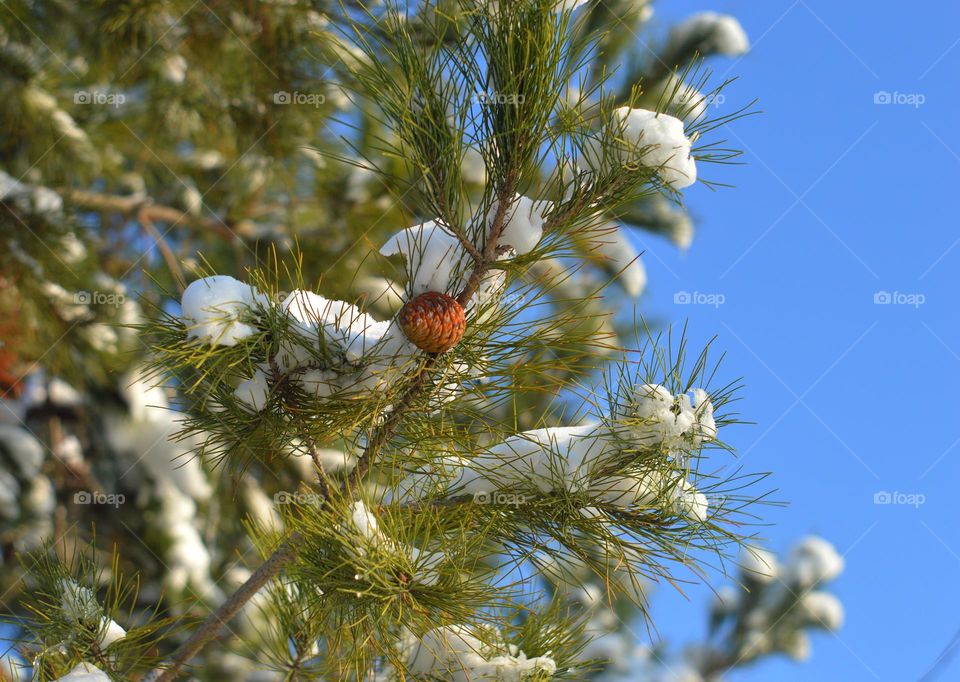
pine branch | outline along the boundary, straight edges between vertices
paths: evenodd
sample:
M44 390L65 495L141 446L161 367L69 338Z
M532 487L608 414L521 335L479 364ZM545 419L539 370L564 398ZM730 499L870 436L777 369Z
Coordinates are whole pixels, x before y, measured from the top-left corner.
M176 678L183 667L211 641L217 638L223 627L271 580L296 556L301 537L295 530L261 565L245 583L214 611L173 655L170 662L163 670L157 669L146 676L143 682L170 682ZM416 371L405 391L389 416L374 432L356 465L341 487L340 495L349 495L363 479L374 463L382 449L399 427L407 411L430 386L428 379L440 355L431 354ZM499 238L506 226L510 199L513 195L518 172L512 170L499 194L497 207L483 251L481 260L477 262L457 300L464 307L469 303L491 266L495 262ZM329 494L321 494L321 501L329 500Z

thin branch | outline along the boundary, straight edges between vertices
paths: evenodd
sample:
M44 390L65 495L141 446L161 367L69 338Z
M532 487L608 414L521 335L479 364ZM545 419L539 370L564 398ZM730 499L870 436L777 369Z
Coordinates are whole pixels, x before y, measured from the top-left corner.
M153 203L150 199L139 196L128 196L112 195L69 189L60 189L59 192L70 202L82 208L102 213L118 213L125 216L138 217L142 216L151 221L172 224L184 224L215 232L225 238L232 240L237 239L237 234L223 221L195 216L172 207Z

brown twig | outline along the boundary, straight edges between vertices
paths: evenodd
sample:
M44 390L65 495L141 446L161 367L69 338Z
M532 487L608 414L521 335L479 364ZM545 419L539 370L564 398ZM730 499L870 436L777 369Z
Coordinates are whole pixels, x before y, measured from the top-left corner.
M59 193L70 202L83 208L102 213L118 213L125 216L138 217L142 216L151 221L170 224L183 224L212 231L232 241L237 238L236 233L223 221L191 215L173 207L157 204L142 196L130 196L110 195L71 189L60 189Z

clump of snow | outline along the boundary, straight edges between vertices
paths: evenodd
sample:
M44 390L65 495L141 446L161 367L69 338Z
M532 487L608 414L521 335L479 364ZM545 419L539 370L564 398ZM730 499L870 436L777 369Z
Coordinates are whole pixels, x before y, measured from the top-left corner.
M68 674L52 682L111 682L110 677L94 665L86 662L82 662L72 669Z
M697 178L696 160L691 156L691 142L685 133L682 121L670 115L639 108L633 109L625 106L614 110L614 119L619 128L619 132L625 142L638 152L638 160L648 167L657 169L658 174L663 183L676 190L682 189L695 183Z
M836 596L830 593L821 591L811 591L803 595L800 600L799 609L801 614L810 624L831 631L839 630L843 623L844 617L844 610L841 602Z
M665 474L657 469L635 475L625 474L600 478L593 483L590 490L603 501L620 506L637 505L647 507L659 508L702 524L708 518L709 504L707 497L692 484L678 473Z
M409 278L408 288L411 298L429 291L456 294L455 288L463 283L469 271L469 259L457 237L441 224L435 221L428 221L399 232L386 241L379 251L386 256L401 254L406 260Z
M44 187L24 184L3 171L0 171L0 200L12 205L21 211L28 213L45 214L52 218L62 213L63 201L59 194L48 188Z
M10 462L16 465L17 473L23 480L29 480L38 475L45 459L43 447L39 440L31 433L25 429L11 424L0 424L0 450Z
M604 230L593 243L594 250L604 258L607 268L618 275L619 281L627 294L634 298L640 296L646 288L647 280L646 270L638 252L630 240L625 228L611 223L609 228Z
M714 12L702 12L693 15L676 26L671 33L670 44L676 46L684 45L704 55L717 54L736 56L746 53L749 48L749 40L743 27L735 17Z
M675 396L664 386L657 384L641 384L627 390L617 408L617 416L624 421L626 429L636 441L650 445L662 444L669 450L681 450L701 447L703 443L715 440L717 436L717 428L712 401L706 391L700 388L694 389L692 395L682 394Z
M621 445L608 424L590 422L582 425L539 429L525 432L510 437L460 465L459 475L450 488L483 500L493 492L530 490L531 486L539 492L548 493L563 490L573 493L587 492L603 502L624 507L634 505L655 507L697 522L705 522L710 504L705 495L678 473L669 474L656 470L636 475L628 473L605 475L599 473L620 450Z
M438 568L445 558L442 553L425 551L411 545L407 546L390 538L381 530L375 514L361 501L357 501L351 507L350 520L354 529L358 532L361 540L355 550L357 557L362 559L371 552L384 551L395 555L406 556L417 572L412 578L423 585L435 585L439 578Z
M717 589L711 609L712 612L721 615L726 615L735 612L740 604L742 591L730 585L724 585Z
M255 412L259 412L263 410L269 397L270 391L266 373L261 369L257 369L252 378L240 382L234 392L236 398Z
M526 254L533 250L542 238L545 217L552 208L553 203L549 201L537 201L521 195L516 195L513 203L507 211L508 218L498 240L498 247L510 247L518 254ZM497 211L496 204L490 213L490 220Z
M106 647L126 636L126 631L117 623L105 615L91 590L78 584L71 579L65 578L60 581L61 599L61 609L67 619L75 623L97 627L98 642L101 646Z
M784 573L785 581L802 586L811 586L824 582L832 581L842 573L844 566L844 560L831 543L817 536L809 536L799 541L792 549L788 557Z
M342 301L330 300L309 291L297 290L288 295L281 303L280 307L290 315L299 331L305 335L318 349L330 345L344 354L348 360L355 362L365 356L380 340L390 326L390 322L381 322L362 312L354 305Z
M560 489L576 492L584 489L588 486L592 468L613 449L612 439L604 425L594 422L581 425L564 427L553 427L527 431L508 438L472 459L458 483L463 492L478 495L499 490L526 488L532 484L544 493Z
M684 82L675 74L671 74L646 95L645 101L666 102L665 112L688 123L698 120L705 114L711 101L705 94L692 85Z
M266 297L251 286L228 276L216 275L194 281L184 291L181 301L181 316L188 330L187 337L206 344L225 346L233 346L256 332L256 326L252 324L256 307L267 303Z
M776 556L770 551L755 546L744 546L740 554L740 567L746 577L750 580L762 583L769 583L777 577L779 568Z
M407 664L408 672L418 675L428 675L439 676L450 682L518 682L538 676L552 676L557 670L556 662L548 655L530 658L516 647L505 645L500 634L491 628L487 628L489 642L485 642L463 625L441 626L429 631L412 647Z

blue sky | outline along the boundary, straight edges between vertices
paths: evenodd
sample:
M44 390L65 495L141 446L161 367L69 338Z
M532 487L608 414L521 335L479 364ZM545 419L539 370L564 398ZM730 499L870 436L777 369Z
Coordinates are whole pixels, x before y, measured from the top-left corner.
M815 636L812 661L800 666L780 659L730 677L734 680L907 680L920 678L960 626L960 526L955 501L960 462L960 406L952 397L960 378L960 337L956 315L960 261L960 232L953 202L960 168L960 129L955 125L960 54L960 4L934 0L907 7L826 0L718 0L712 3L666 0L656 5L660 21L671 22L697 10L714 10L737 15L752 38L753 51L740 61L713 60L714 72L741 77L728 92L726 107L759 96L764 115L736 123L728 138L746 152L747 167L703 169L702 174L737 186L715 193L701 186L688 191L687 204L698 218L698 233L690 253L680 254L663 240L642 237L651 284L643 306L645 313L690 320L694 340L719 334L718 346L727 351L726 375L745 377L741 412L756 425L738 427L724 438L739 447L746 469L774 471L773 483L790 507L767 510L769 546L782 553L796 537L813 532L827 537L846 555L847 569L834 586L846 606L846 622L840 634ZM656 600L655 619L662 634L679 642L701 631L708 590L691 590L688 602L664 588ZM723 294L722 306L673 304L677 291ZM921 506L874 504L878 490L924 495ZM960 659L936 679L960 680ZM891 92L891 104L875 104L876 92ZM877 292L889 292L890 304L874 304Z

